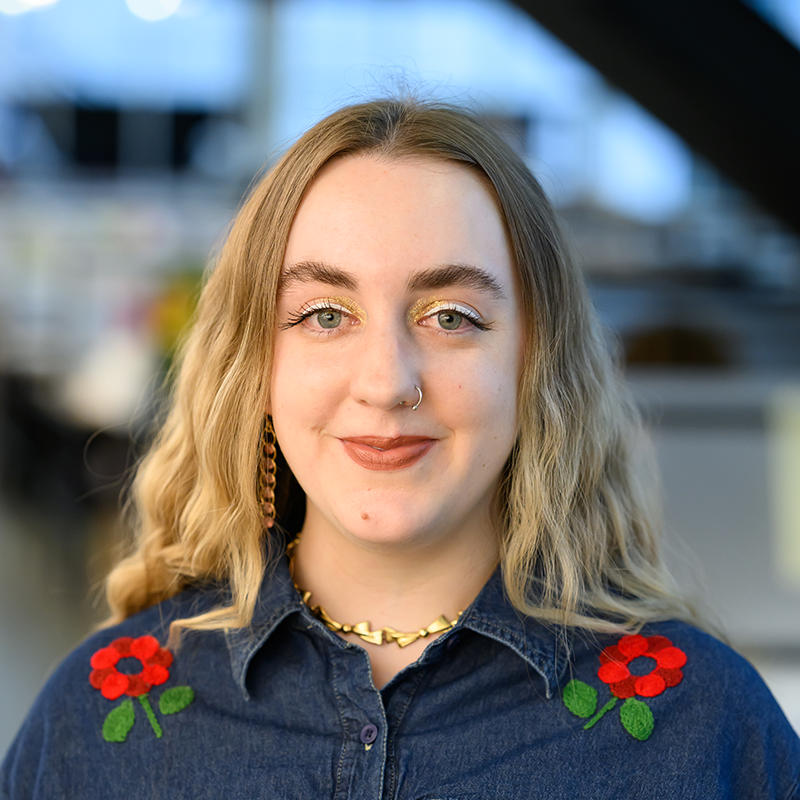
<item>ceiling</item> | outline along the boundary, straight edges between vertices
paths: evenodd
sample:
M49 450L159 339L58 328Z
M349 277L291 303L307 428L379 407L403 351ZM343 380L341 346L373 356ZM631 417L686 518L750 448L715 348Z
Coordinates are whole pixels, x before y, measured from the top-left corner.
M517 0L517 4L598 70L682 137L689 145L785 223L800 233L800 101L800 51L740 0L671 0L667 2L620 0Z

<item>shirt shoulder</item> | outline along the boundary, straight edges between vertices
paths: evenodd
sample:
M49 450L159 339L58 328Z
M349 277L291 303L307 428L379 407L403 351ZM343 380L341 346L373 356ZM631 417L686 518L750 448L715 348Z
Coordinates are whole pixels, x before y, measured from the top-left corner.
M707 797L728 796L739 798L800 798L800 740L757 671L741 656L718 639L690 625L675 620L646 626L638 635L608 637L577 635L571 665L572 669L563 686L562 703L580 724L582 735L614 739L624 750L641 758L642 767L663 760L681 764L682 772L707 787Z
M167 646L171 621L196 614L215 605L210 593L191 589L128 618L118 625L97 631L80 643L56 668L43 687L0 767L0 799L5 800L28 800L61 796L90 796L103 785L108 743L136 739L148 745L148 737L160 740L174 715L194 702L194 686L200 673L198 643L202 649L216 649L224 667L228 653L219 635L186 636L175 654ZM148 747L129 746L124 764L132 775L146 764ZM113 786L108 786L110 796L114 794Z

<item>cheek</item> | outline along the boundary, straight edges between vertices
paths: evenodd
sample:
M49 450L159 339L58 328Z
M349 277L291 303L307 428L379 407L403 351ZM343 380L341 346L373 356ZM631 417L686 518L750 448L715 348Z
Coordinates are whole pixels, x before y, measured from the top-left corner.
M490 451L511 449L516 435L517 399L517 378L515 365L497 354L488 354L472 365L452 366L443 374L440 386L442 406L450 420L450 424L456 431L460 428L470 430L473 436L473 441L488 455ZM493 460L498 456L493 451Z
M517 433L518 401L518 390L520 367L520 358L517 350L509 341L509 347L502 352L496 353L482 373L478 388L482 398L482 411L485 421L488 444L494 452L494 457L504 464L515 442Z
M312 416L325 408L326 404L337 392L337 379L342 378L343 372L337 365L334 358L324 357L323 348L308 348L300 346L291 341L280 341L276 342L271 384L271 402L273 413L286 415L290 417L303 416Z
M291 466L291 457L309 424L309 419L315 415L309 404L319 396L309 390L306 371L298 368L298 360L293 355L290 347L280 344L276 344L271 383L271 394L270 409L278 443Z

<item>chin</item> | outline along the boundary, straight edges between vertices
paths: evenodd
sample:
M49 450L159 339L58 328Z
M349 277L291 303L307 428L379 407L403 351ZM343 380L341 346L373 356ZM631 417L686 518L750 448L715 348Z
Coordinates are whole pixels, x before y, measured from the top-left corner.
M355 502L342 514L337 516L338 524L345 534L359 541L380 546L408 546L422 543L442 533L442 526L440 522L420 513L420 508L410 509L407 499L401 503L384 502L377 497L370 499L369 503Z

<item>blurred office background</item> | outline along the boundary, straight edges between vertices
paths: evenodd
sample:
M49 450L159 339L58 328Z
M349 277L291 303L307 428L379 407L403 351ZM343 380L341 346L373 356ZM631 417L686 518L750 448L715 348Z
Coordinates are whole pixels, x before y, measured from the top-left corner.
M290 0L0 0L0 753L4 752L48 671L105 613L97 587L120 545L119 490L151 422L154 397L181 327L190 316L206 257L221 240L251 177L309 125L343 103L400 90L472 104L527 157L559 209L652 431L665 485L664 503L671 562L685 585L705 587L707 603L733 641L761 670L796 728L800 729L800 208L796 195L800 174L800 5L794 0L674 0L670 4L609 0Z

